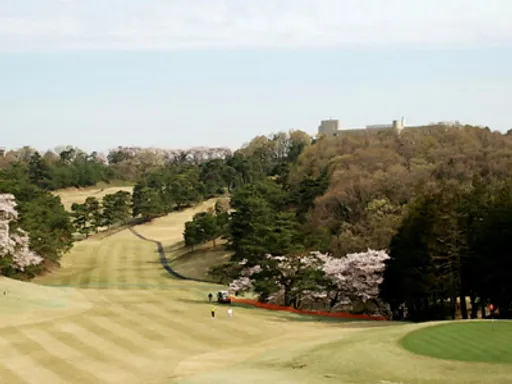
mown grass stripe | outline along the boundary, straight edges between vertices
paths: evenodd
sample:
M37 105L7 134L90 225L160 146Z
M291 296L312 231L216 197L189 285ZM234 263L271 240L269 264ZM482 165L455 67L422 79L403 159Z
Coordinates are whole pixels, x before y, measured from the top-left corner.
M151 359L139 353L141 346L123 335L121 332L111 333L107 332L100 326L96 322L93 317L88 317L85 319L81 319L74 322L88 332L89 336L94 336L98 340L102 340L109 343L109 345L104 347L110 349L110 352L126 356L131 355L130 360L135 363L140 367L150 363Z
M184 351L191 351L196 350L199 348L209 348L210 343L202 338L198 338L195 329L189 328L186 333L180 329L171 321L156 321L152 318L140 314L140 312L132 308L126 307L123 308L117 307L111 310L121 315L112 321L123 321L128 318L134 321L138 321L141 327L149 327L160 335L160 339L166 343L166 347L175 348ZM175 337L179 334L179 338Z
M44 344L33 338L31 338L29 333L30 327L25 327L21 329L15 328L11 330L14 332L7 337L11 342L11 348L24 355L22 359L28 359L32 361L28 365L34 364L38 367L34 369L30 367L29 371L36 377L30 377L30 382L39 383L44 382L59 383L63 382L84 383L90 383L98 379L88 371L84 371L58 356L54 351L48 349ZM45 368L46 367L51 367L51 371ZM20 375L24 372L15 372ZM27 370L27 367L22 368Z
M53 384L68 384L69 382L63 379L44 366L39 364L27 355L23 354L18 356L8 357L3 358L1 363L5 366L16 376L14 380L9 380L9 374L0 376L0 383L11 384L15 384L18 382L30 384L52 383Z
M127 273L128 269L126 268L128 260L128 255L124 247L120 247L118 252L114 252L116 268L117 275L116 276L115 283L119 284L123 284L127 283L128 279Z
M170 331L175 329L177 324L180 324L177 319L184 318L184 321L189 324L195 324L195 321L191 323L189 317L183 315L183 313L173 313L165 316L160 313L153 313L139 306L147 300L135 298L137 299L128 305L118 306L112 309L120 314L121 317L125 318L129 318L134 320L138 319L141 324L150 325L154 329L159 328L161 333L167 333ZM156 299L156 308L160 308L166 304ZM186 332L185 335L196 334L195 329L190 329L191 332Z
M88 319L77 319L72 322L68 322L58 325L59 329L63 332L69 332L74 333L76 337L82 341L82 343L87 344L92 348L104 350L108 359L115 359L115 356L122 356L124 360L138 369L140 369L146 364L150 364L151 360L140 355L133 353L140 349L128 340L123 339L117 335L113 334L104 334L102 328L98 327Z
M0 359L0 384L29 384L30 382L25 380L14 371L15 366L9 365L9 359ZM12 361L14 358L11 357L10 360Z
M191 334L208 344L215 345L228 345L236 342L230 333L220 331L213 322L217 320L212 320L207 312L202 320L191 322L189 316L183 317L179 317L171 316L160 310L157 306L140 304L135 306L140 309L140 310L151 314L151 321L154 323L158 323L164 326L168 325L183 334Z
M50 352L54 356L67 362L83 373L84 380L94 377L94 381L99 381L107 383L118 383L122 381L134 378L124 370L117 369L111 365L96 361L93 356L87 354L81 349L77 349L72 347L67 343L54 336L52 333L44 330L31 328L24 331L24 334L31 339L42 343Z
M79 275L83 273L83 269L82 264L79 260L87 260L92 257L94 252L96 251L95 247L85 247L80 244L74 245L73 251L69 255L69 260L66 262L71 265L58 271L59 273L50 275L45 277L45 281L51 281L57 284L71 284L75 282L75 278ZM62 270L65 273L61 273Z
M58 340L72 348L79 350L87 356L87 358L97 362L103 363L114 366L121 371L127 370L131 371L132 365L126 362L123 356L109 354L107 350L100 348L96 348L84 342L73 333L66 330L59 329L59 326L53 325L51 328L52 335Z
M173 337L170 333L170 329L167 329L158 331L151 325L150 327L149 319L145 317L140 317L128 312L122 312L117 310L117 308L102 312L100 316L104 318L112 324L112 326L121 326L130 329L136 330L140 338L145 339L147 343L152 343L156 345L161 345L169 340L173 339ZM182 343L178 342L173 344L182 347L186 347L187 343Z
M112 244L107 238L107 241L100 243L97 247L97 251L95 255L94 263L95 267L93 271L89 275L89 279L87 283L91 284L98 283L103 283L108 284L112 282L108 278L108 271L106 263L107 259L106 255L112 254L112 247L116 243Z
M136 254L137 260L139 264L139 271L143 284L149 284L153 283L158 280L158 276L156 272L161 269L154 267L159 267L157 255L154 253L154 249L150 249L152 250L145 253L139 252ZM140 242L140 246L146 246L145 242Z

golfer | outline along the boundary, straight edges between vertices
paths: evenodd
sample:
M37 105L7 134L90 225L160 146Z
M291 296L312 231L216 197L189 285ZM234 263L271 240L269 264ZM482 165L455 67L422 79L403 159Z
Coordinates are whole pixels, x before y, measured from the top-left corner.
M212 318L215 318L215 307L213 304L211 307L211 314Z
M210 292L208 295L209 302L211 303L212 302L213 294Z
M232 309L230 306L228 309L228 318L230 318L231 320L232 316Z

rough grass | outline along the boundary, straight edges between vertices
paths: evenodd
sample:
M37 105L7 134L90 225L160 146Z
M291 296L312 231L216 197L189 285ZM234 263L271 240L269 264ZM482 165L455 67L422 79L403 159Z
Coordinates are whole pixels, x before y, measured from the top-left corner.
M208 292L222 287L216 285L183 281L171 278L160 266L154 243L139 239L126 229L102 240L92 239L79 242L63 260L64 267L54 274L38 278L36 283L61 286L54 288L2 280L3 284L9 285L11 298L0 297L7 304L0 314L0 382L12 384L114 383L285 383L306 384L329 383L377 384L404 383L477 384L486 383L510 383L512 365L447 361L416 355L401 347L400 339L409 332L428 325L394 324L387 322L349 322L319 321L310 317L234 306L234 319L227 319L226 306L217 306L217 319L211 320L206 297ZM134 227L144 236L162 241L173 259L186 251L180 246L184 220L188 220L200 207L157 220L152 224ZM14 323L9 307L16 311L14 317L25 318L24 322ZM50 300L56 300L63 305L51 306Z
M111 185L102 183L90 188L69 188L56 191L55 190L55 194L61 198L62 203L67 210L71 210L71 205L74 203L83 203L88 196L93 196L100 200L107 194L111 194L121 190L126 191L131 193L134 186L111 186Z
M404 337L401 342L405 348L417 354L444 359L478 362L512 363L512 322L508 321L471 321L469 322L450 323L430 327L415 331Z

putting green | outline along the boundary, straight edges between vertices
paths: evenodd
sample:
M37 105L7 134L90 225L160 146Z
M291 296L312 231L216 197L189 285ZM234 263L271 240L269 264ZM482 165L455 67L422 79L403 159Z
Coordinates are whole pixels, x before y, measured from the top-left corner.
M493 325L492 321L471 321L465 322L448 323L432 326L411 332L400 341L407 350L418 354L442 359L477 362L512 363L512 321L495 321Z

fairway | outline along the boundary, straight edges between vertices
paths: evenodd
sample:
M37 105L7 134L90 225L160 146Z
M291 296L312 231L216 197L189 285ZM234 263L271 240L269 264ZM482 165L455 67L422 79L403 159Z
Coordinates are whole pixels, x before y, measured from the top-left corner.
M403 338L402 343L405 348L417 354L445 359L478 362L512 363L512 321L495 321L493 325L490 321L472 321L444 324L438 325L415 331Z
M8 279L0 279L0 286L8 289L8 294L1 297L3 308L0 312L0 383L66 384L71 383L174 383L187 384L202 383L243 384L260 383L319 384L330 383L372 384L427 383L451 384L510 383L512 365L503 364L469 363L436 359L415 354L401 347L400 340L409 332L430 326L387 322L323 321L306 316L235 306L233 319L228 319L225 306L217 306L217 319L211 320L206 299L208 292L223 288L217 285L178 280L170 276L161 266L155 242L140 239L136 234L161 242L169 260L185 254L182 244L183 225L196 212L214 204L208 200L197 208L175 213L150 223L121 231L101 239L94 238L76 243L71 252L63 257L61 269L49 275L37 278L34 283L14 282ZM192 269L191 260L198 258L198 253L182 259L181 270Z
M110 186L106 185L105 187L99 186L88 188L80 188L82 189L72 188L64 189L56 191L55 194L61 198L61 201L64 206L66 210L71 210L72 203L83 203L87 197L91 196L96 198L100 200L106 195L115 193L118 191L126 191L131 193L134 187L130 186Z

